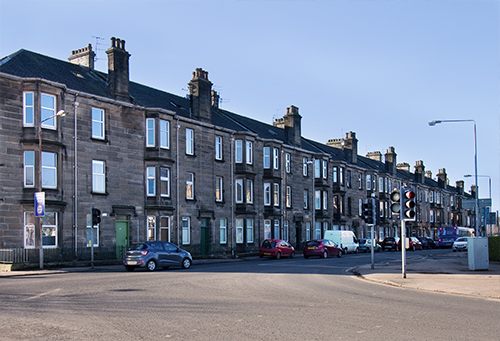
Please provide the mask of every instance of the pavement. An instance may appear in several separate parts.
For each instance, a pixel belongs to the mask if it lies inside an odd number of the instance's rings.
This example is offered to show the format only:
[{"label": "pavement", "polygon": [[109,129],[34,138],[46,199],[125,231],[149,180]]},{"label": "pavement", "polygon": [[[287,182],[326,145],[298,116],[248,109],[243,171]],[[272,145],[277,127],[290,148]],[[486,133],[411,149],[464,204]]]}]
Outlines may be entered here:
[{"label": "pavement", "polygon": [[365,280],[398,287],[454,294],[500,300],[500,262],[488,261],[486,270],[469,270],[468,256],[467,252],[453,252],[449,253],[423,256],[418,258],[407,259],[406,266],[406,277],[403,277],[402,262],[375,263],[373,270],[370,263],[353,269],[354,274]]},{"label": "pavement", "polygon": [[[500,262],[488,261],[486,270],[469,270],[468,257],[467,252],[451,252],[432,255],[422,253],[422,257],[417,257],[412,253],[412,257],[407,257],[406,266],[406,273],[403,277],[402,265],[401,261],[395,262],[374,263],[374,265],[368,264],[350,269],[352,273],[361,279],[381,284],[410,289],[424,290],[428,291],[462,295],[496,300],[500,300]],[[0,278],[4,277],[46,275],[73,272],[98,271],[106,271],[111,268],[116,269],[122,265],[103,265],[105,266],[85,267],[71,267],[54,269],[20,270],[12,271],[0,270]],[[195,264],[204,264],[224,262],[240,261],[243,259],[196,259]]]}]

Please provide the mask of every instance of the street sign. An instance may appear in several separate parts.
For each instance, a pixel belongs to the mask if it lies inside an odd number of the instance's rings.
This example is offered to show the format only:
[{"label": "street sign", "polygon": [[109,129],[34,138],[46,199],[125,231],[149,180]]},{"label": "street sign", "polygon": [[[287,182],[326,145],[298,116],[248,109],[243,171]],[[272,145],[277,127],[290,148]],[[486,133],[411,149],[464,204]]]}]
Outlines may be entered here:
[{"label": "street sign", "polygon": [[[462,203],[462,208],[470,209],[474,209],[476,207],[476,203],[475,199],[469,199],[467,200],[463,200]],[[492,202],[490,198],[486,198],[488,199],[479,199],[479,208],[488,207],[490,207]]]},{"label": "street sign", "polygon": [[38,217],[43,217],[45,212],[45,192],[35,192],[34,196],[35,212],[35,216]]}]

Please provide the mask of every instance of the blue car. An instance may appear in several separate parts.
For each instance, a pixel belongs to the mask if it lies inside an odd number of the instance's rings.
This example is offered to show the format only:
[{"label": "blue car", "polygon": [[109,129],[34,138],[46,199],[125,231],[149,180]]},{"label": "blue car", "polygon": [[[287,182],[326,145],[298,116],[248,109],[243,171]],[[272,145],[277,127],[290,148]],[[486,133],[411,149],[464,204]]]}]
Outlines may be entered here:
[{"label": "blue car", "polygon": [[176,245],[172,243],[163,241],[151,241],[147,242],[135,243],[130,246],[126,252],[123,263],[127,271],[133,271],[135,268],[142,267],[149,271],[153,271],[160,267],[166,269],[173,266],[186,269],[190,267],[193,260],[191,254],[187,251],[180,248]]}]

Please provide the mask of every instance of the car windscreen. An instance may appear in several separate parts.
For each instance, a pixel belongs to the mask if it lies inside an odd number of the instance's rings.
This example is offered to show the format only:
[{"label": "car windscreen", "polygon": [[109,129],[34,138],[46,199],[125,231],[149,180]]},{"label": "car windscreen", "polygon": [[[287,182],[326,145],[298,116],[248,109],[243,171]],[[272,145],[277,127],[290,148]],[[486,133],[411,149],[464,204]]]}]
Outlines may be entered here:
[{"label": "car windscreen", "polygon": [[310,241],[306,243],[306,244],[307,247],[312,246],[310,247],[317,246],[320,244],[318,241],[317,241]]}]

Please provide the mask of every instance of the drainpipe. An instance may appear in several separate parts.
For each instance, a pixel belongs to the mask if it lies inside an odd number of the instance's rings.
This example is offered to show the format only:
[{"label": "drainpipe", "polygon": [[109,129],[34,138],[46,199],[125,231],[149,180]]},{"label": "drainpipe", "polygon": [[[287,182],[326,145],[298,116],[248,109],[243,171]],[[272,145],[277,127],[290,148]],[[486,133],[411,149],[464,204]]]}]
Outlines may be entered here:
[{"label": "drainpipe", "polygon": [[[75,258],[78,254],[78,219],[77,221],[78,215],[78,186],[77,188],[78,180],[78,176],[77,153],[77,111],[79,104],[77,100],[77,95],[75,95],[74,108],[74,226],[75,248]],[[93,241],[90,242],[93,243]]]},{"label": "drainpipe", "polygon": [[230,189],[231,201],[231,252],[234,257],[235,253],[234,247],[235,243],[235,239],[234,241],[235,236],[234,229],[235,223],[234,218],[235,220],[234,213],[234,198],[235,194],[233,189],[234,187],[234,159],[233,161],[234,155],[234,134],[231,134],[230,153],[231,154],[230,159],[231,167],[230,165],[231,177]]},{"label": "drainpipe", "polygon": [[180,129],[179,120],[177,117],[176,130],[176,195],[177,207],[176,212],[177,210],[176,218],[177,222],[176,226],[177,232],[177,245],[180,245],[180,232],[179,234],[180,227],[179,229],[180,223],[180,195],[179,190],[180,192],[179,173],[179,131]]}]

